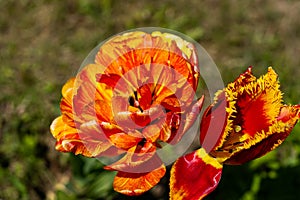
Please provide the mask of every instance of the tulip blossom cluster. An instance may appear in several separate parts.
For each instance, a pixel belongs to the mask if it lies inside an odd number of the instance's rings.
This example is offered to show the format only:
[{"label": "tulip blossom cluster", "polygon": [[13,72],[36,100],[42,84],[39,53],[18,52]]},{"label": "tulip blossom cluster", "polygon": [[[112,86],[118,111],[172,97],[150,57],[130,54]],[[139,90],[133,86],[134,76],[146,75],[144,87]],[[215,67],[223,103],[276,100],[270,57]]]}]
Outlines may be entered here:
[{"label": "tulip blossom cluster", "polygon": [[[192,43],[170,33],[134,31],[115,36],[101,45],[94,58],[94,62],[83,67],[76,77],[70,79],[62,88],[62,99],[60,105],[61,115],[52,122],[50,129],[52,134],[56,140],[56,150],[63,152],[71,152],[88,157],[118,157],[119,159],[103,167],[107,170],[117,171],[113,186],[116,191],[129,196],[140,195],[154,187],[164,175],[166,170],[163,160],[157,153],[157,149],[163,149],[165,144],[176,145],[195,122],[201,110],[204,97],[197,98],[196,93],[200,76],[199,63],[196,48]],[[200,142],[201,146],[198,150],[178,158],[171,169],[170,188],[170,199],[179,200],[187,200],[202,199],[216,188],[221,178],[223,164],[238,165],[260,157],[279,146],[290,133],[300,117],[300,105],[284,105],[277,75],[271,66],[266,74],[258,78],[253,75],[250,67],[224,89],[217,92],[213,103],[205,109],[200,125]]]}]

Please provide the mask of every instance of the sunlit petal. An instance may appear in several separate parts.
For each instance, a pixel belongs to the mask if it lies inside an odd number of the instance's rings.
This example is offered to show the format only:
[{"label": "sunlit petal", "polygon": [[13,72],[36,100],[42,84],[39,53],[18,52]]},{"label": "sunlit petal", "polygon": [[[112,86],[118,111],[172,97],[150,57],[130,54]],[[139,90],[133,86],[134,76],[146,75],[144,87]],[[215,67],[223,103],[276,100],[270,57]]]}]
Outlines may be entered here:
[{"label": "sunlit petal", "polygon": [[267,136],[259,142],[254,141],[246,141],[245,144],[244,150],[236,153],[228,159],[225,163],[234,165],[237,164],[241,164],[254,159],[262,156],[279,146],[289,135],[295,125],[300,117],[299,115],[300,111],[300,106],[283,106],[280,114],[276,121],[269,127],[268,132],[260,134]]},{"label": "sunlit petal", "polygon": [[165,168],[160,158],[156,153],[156,148],[162,148],[164,143],[176,144],[195,121],[202,107],[203,99],[196,100],[196,92],[200,74],[198,66],[198,58],[195,47],[192,43],[172,34],[167,33],[135,31],[118,35],[102,43],[94,58],[94,63],[82,67],[76,77],[67,82],[62,90],[61,111],[63,115],[52,122],[51,132],[57,141],[56,147],[59,151],[70,152],[90,157],[113,156],[118,159],[107,165],[103,169],[118,171],[114,184],[115,190],[128,195],[139,195],[155,186],[165,173]]},{"label": "sunlit petal", "polygon": [[163,165],[158,168],[150,172],[146,173],[131,173],[119,171],[116,176],[113,184],[115,191],[131,196],[134,196],[139,195],[149,190],[159,182],[160,180],[164,175],[166,171],[165,167]]},{"label": "sunlit petal", "polygon": [[[246,72],[242,74],[233,82],[228,84],[225,89],[216,93],[215,102],[205,112],[202,119],[201,126],[200,142],[205,149],[211,150],[210,154],[222,163],[231,164],[240,164],[262,156],[282,143],[289,134],[299,118],[299,106],[287,106],[282,104],[282,94],[279,88],[278,76],[270,66],[266,74],[257,79],[253,76],[250,67]],[[214,145],[209,149],[206,141],[213,141]],[[211,125],[211,119],[218,119],[219,121]],[[212,139],[214,137],[219,139]],[[226,113],[224,116],[224,110]]]},{"label": "sunlit petal", "polygon": [[211,157],[207,154],[203,148],[184,156],[178,159],[173,166],[171,171],[170,186],[170,200],[192,200],[201,199],[214,190],[217,186],[220,180],[222,172],[222,165],[215,159]]}]

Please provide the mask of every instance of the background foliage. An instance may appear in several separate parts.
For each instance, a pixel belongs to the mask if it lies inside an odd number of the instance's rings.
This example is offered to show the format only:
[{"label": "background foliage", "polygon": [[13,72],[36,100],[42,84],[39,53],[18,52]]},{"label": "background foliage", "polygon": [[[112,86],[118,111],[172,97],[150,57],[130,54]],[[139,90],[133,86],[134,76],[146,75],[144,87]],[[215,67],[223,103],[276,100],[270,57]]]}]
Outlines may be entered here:
[{"label": "background foliage", "polygon": [[[115,199],[168,199],[168,177],[164,178],[158,186],[141,197],[129,198],[115,193],[111,186],[114,173],[101,170],[102,164],[96,160],[57,152],[53,149],[55,142],[49,131],[50,122],[59,114],[60,89],[68,78],[74,75],[84,58],[101,41],[115,34],[128,29],[147,26],[155,26],[173,29],[186,34],[198,41],[214,59],[226,83],[232,80],[250,65],[254,65],[256,74],[263,74],[271,64],[279,74],[286,102],[293,104],[299,103],[300,85],[298,81],[300,77],[300,61],[299,57],[300,47],[300,2],[295,0],[264,1],[260,0],[225,0],[185,1],[157,0],[121,1],[113,0],[91,1],[79,0],[42,0],[38,1],[26,0],[0,0],[0,138],[0,199]],[[264,199],[300,199],[300,128],[298,124],[290,136],[280,148],[264,157],[242,166],[231,166],[225,167],[221,183],[215,192],[206,199],[241,200]]]}]

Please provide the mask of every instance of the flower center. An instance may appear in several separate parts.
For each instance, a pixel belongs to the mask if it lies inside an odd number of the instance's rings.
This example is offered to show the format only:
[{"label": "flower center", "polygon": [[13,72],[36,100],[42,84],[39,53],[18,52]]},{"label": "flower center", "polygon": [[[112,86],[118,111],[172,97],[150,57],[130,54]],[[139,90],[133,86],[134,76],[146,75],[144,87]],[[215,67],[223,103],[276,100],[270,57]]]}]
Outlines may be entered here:
[{"label": "flower center", "polygon": [[134,91],[134,94],[130,96],[129,95],[128,101],[129,105],[133,107],[138,108],[142,113],[143,111],[143,110],[140,105],[137,97],[137,91]]}]

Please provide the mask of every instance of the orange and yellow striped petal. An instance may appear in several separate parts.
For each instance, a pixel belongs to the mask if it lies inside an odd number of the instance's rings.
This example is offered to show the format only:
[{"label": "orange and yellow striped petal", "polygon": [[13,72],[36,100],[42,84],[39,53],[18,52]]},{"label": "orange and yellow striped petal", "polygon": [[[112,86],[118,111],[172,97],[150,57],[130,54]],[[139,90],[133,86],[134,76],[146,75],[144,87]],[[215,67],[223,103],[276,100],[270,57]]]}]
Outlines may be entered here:
[{"label": "orange and yellow striped petal", "polygon": [[156,147],[150,142],[145,141],[144,145],[142,143],[127,150],[127,153],[121,158],[115,162],[111,164],[104,167],[104,169],[108,170],[117,171],[122,171],[132,173],[144,173],[149,172],[158,168],[162,165],[162,162],[158,155],[157,155],[155,151]]},{"label": "orange and yellow striped petal", "polygon": [[77,155],[77,154],[81,154],[85,156],[90,157],[92,156],[90,152],[87,149],[81,140],[77,130],[76,128],[72,127],[67,124],[63,122],[63,120],[62,116],[60,116],[53,121],[50,127],[51,132],[54,137],[55,137],[57,141],[55,146],[56,150],[63,152],[72,152]]},{"label": "orange and yellow striped petal", "polygon": [[114,190],[120,193],[131,196],[135,196],[140,195],[145,192],[149,190],[157,184],[164,175],[166,171],[165,167],[166,166],[162,165],[158,168],[146,173],[131,173],[119,171],[114,179],[114,183],[113,184]]},{"label": "orange and yellow striped petal", "polygon": [[[199,77],[199,70],[193,66],[197,66],[198,62],[195,48],[192,43],[185,41],[177,36],[167,33],[154,32],[150,34],[143,32],[138,31],[127,33],[113,37],[102,45],[97,54],[94,62],[103,66],[107,66],[106,70],[106,74],[117,74],[121,76],[128,72],[134,68],[143,65],[149,67],[154,64],[157,64],[165,66],[169,66],[174,69],[184,77],[186,78],[189,84],[191,84],[192,88],[196,89]],[[138,77],[138,81],[144,82],[143,78]],[[161,73],[152,73],[152,75],[158,75]]]}]

